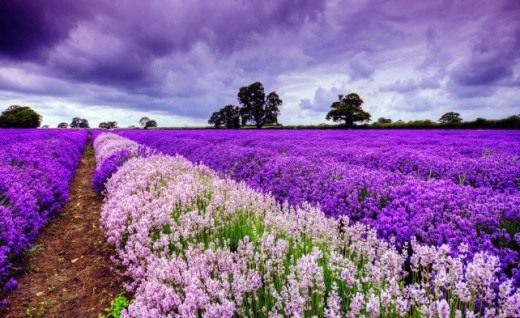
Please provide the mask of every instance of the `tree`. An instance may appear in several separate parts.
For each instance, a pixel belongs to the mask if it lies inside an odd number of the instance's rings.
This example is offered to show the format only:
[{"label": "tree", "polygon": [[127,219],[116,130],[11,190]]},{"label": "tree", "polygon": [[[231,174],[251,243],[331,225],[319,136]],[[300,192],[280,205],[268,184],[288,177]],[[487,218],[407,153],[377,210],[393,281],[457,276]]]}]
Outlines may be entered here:
[{"label": "tree", "polygon": [[252,118],[250,114],[249,109],[247,109],[244,107],[240,107],[239,110],[240,116],[241,126],[245,126],[249,122],[253,119]]},{"label": "tree", "polygon": [[223,115],[224,121],[226,128],[240,128],[240,113],[239,108],[238,106],[230,105],[226,105],[221,111]]},{"label": "tree", "polygon": [[151,119],[148,117],[142,117],[139,121],[140,126],[144,128],[145,129],[155,127],[157,127],[157,123],[155,120]]},{"label": "tree", "polygon": [[113,129],[118,128],[118,126],[117,121],[107,121],[109,122],[104,122],[100,123],[98,127],[100,128],[107,129]]},{"label": "tree", "polygon": [[118,128],[118,124],[117,121],[111,121],[107,122],[107,123],[109,127],[109,129],[114,129]]},{"label": "tree", "polygon": [[282,101],[276,93],[277,92],[272,92],[267,95],[265,94],[263,84],[259,82],[254,83],[240,88],[238,94],[238,100],[241,106],[239,113],[241,117],[242,125],[246,124],[250,121],[254,122],[257,128],[261,128],[264,124],[271,123],[277,123],[277,117],[280,112],[280,106],[282,105]]},{"label": "tree", "polygon": [[27,106],[12,105],[2,112],[0,116],[0,127],[5,128],[36,128],[40,126],[42,120],[42,116],[35,112],[34,110]]},{"label": "tree", "polygon": [[147,122],[151,119],[148,117],[142,117],[139,121],[139,123],[141,127],[145,127]]},{"label": "tree", "polygon": [[215,128],[221,128],[219,127],[224,126],[227,128],[233,129],[240,128],[240,110],[238,106],[230,105],[226,105],[218,111],[214,112],[208,121],[208,123],[214,125]]},{"label": "tree", "polygon": [[156,121],[152,119],[151,119],[147,121],[144,127],[144,129],[152,128],[156,128],[158,125]]},{"label": "tree", "polygon": [[63,128],[68,128],[68,123],[64,122],[62,122],[58,124],[57,128],[60,128],[65,129]]},{"label": "tree", "polygon": [[283,102],[282,101],[276,92],[272,92],[268,94],[267,98],[266,111],[264,124],[278,124],[278,122],[277,118],[280,113],[280,108]]},{"label": "tree", "polygon": [[388,124],[392,123],[392,120],[388,118],[380,117],[377,121],[377,123],[382,124]]},{"label": "tree", "polygon": [[462,118],[461,118],[459,113],[453,112],[448,112],[441,116],[439,120],[440,123],[449,124],[454,124],[462,122]]},{"label": "tree", "polygon": [[208,121],[208,124],[214,125],[215,128],[219,128],[223,125],[225,124],[222,112],[221,111],[213,112],[213,113]]},{"label": "tree", "polygon": [[331,109],[326,116],[326,120],[332,120],[335,122],[343,122],[345,127],[353,127],[356,122],[362,122],[369,121],[371,117],[369,113],[363,110],[361,106],[363,103],[363,101],[357,93],[352,93],[345,96],[341,95],[338,96],[338,101],[332,103]]},{"label": "tree", "polygon": [[487,120],[484,118],[478,117],[480,118],[476,118],[475,122],[474,120],[476,126],[482,126],[486,124]]},{"label": "tree", "polygon": [[70,125],[71,128],[89,128],[89,124],[87,120],[78,117],[74,117]]}]

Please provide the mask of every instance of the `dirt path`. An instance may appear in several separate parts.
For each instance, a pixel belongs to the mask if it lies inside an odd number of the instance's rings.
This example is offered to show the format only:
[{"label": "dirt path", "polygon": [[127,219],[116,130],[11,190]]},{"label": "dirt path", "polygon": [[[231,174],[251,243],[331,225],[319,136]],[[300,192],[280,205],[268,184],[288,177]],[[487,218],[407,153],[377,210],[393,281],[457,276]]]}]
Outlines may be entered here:
[{"label": "dirt path", "polygon": [[91,175],[95,168],[95,160],[92,148],[88,145],[71,186],[69,200],[56,221],[43,230],[34,249],[27,258],[26,273],[19,277],[19,287],[8,297],[12,308],[2,317],[11,318],[83,318],[98,317],[121,290],[120,281],[110,270],[109,258],[112,250],[106,243],[100,227],[100,212],[102,200],[95,195],[90,185]]}]

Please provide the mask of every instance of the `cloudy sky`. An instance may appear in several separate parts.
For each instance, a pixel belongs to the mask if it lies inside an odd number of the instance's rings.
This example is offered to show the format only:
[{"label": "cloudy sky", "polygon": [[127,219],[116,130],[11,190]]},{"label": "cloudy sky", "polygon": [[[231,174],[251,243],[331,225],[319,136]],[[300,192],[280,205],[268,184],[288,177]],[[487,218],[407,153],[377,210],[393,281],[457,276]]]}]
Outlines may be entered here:
[{"label": "cloudy sky", "polygon": [[497,118],[520,113],[520,0],[231,0],[153,0],[141,1],[119,0],[0,0],[0,109],[12,104],[33,105],[44,117],[44,123],[53,126],[74,116],[86,117],[93,126],[104,120],[116,120],[123,126],[134,125],[143,114],[156,119],[163,126],[204,125],[212,112],[225,104],[236,103],[237,88],[255,81],[262,81],[267,91],[276,90],[284,101],[281,119],[283,124],[321,123],[331,103],[341,93],[358,92],[365,101],[364,106],[375,119],[381,116],[406,120],[424,118],[437,119],[445,111],[459,111],[464,119]]}]

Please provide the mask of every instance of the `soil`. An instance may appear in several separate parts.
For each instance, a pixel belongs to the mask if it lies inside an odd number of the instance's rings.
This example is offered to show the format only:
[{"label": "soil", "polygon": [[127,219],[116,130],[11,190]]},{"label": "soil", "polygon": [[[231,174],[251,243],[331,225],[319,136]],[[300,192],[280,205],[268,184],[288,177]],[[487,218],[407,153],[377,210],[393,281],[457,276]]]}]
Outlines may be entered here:
[{"label": "soil", "polygon": [[91,318],[96,318],[103,313],[113,299],[122,291],[120,278],[110,270],[110,255],[113,255],[113,250],[106,242],[100,224],[100,214],[102,199],[93,192],[90,181],[95,168],[95,158],[89,143],[81,161],[70,189],[68,202],[62,210],[60,216],[42,231],[34,248],[28,255],[24,265],[25,271],[18,279],[19,287],[9,295],[10,309],[4,313],[0,313],[0,317],[11,318]]}]

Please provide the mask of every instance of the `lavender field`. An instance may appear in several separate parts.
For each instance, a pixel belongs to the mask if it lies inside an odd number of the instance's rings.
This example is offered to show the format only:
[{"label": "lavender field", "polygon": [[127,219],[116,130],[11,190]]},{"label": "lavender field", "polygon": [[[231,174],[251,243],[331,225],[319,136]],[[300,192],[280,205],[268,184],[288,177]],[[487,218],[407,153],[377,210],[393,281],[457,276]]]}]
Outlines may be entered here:
[{"label": "lavender field", "polygon": [[108,240],[116,246],[116,262],[131,280],[125,287],[134,297],[122,317],[198,317],[455,317],[518,317],[520,308],[519,272],[520,220],[520,133],[515,131],[296,131],[119,130],[109,134],[94,131],[97,168],[93,181],[95,188],[106,197],[101,217]]}]

